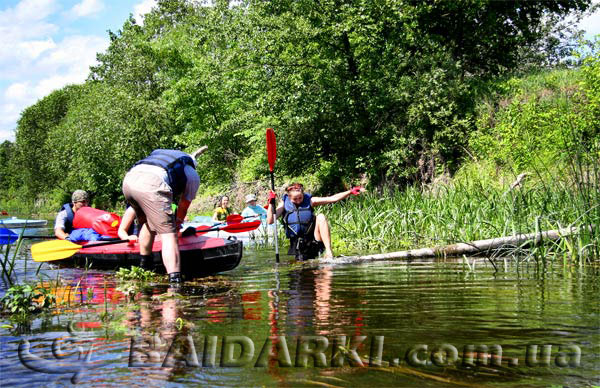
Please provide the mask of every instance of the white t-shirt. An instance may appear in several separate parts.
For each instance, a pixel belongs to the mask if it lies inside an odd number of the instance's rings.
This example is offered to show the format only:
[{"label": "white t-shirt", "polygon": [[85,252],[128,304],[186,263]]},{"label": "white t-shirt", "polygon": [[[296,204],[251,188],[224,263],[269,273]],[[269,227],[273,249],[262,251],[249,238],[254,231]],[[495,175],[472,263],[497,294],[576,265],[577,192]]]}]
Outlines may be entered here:
[{"label": "white t-shirt", "polygon": [[57,215],[55,221],[54,230],[59,229],[63,231],[65,231],[66,227],[65,222],[66,224],[67,216],[67,211],[63,209]]}]

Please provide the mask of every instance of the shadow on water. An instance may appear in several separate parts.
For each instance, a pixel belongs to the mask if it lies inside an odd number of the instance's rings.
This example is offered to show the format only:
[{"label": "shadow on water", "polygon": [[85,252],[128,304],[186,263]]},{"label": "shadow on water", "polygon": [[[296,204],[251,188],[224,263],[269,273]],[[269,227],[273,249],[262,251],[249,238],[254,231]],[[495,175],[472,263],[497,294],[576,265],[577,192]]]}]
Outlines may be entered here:
[{"label": "shadow on water", "polygon": [[[593,268],[549,267],[543,272],[510,263],[496,274],[487,260],[402,262],[396,261],[369,263],[295,263],[285,258],[276,266],[272,251],[249,249],[238,269],[212,277],[190,281],[178,292],[159,282],[143,284],[119,281],[111,272],[75,269],[59,269],[46,264],[42,270],[46,278],[61,280],[57,292],[61,306],[47,314],[35,317],[25,331],[0,328],[2,380],[7,386],[66,385],[76,382],[81,385],[177,386],[181,385],[224,386],[449,386],[502,386],[597,385],[600,366],[599,341],[598,272]],[[23,277],[25,255],[20,260],[17,276]]]}]

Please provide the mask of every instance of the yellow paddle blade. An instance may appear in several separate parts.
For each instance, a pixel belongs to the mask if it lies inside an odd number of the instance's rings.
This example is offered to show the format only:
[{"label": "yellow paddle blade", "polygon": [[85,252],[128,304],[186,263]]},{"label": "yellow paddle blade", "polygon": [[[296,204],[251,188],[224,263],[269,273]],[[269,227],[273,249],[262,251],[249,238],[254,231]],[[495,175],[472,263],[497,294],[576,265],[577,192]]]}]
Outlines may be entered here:
[{"label": "yellow paddle blade", "polygon": [[42,262],[65,259],[73,255],[82,248],[82,246],[65,240],[54,240],[33,244],[31,247],[31,254],[35,262]]}]

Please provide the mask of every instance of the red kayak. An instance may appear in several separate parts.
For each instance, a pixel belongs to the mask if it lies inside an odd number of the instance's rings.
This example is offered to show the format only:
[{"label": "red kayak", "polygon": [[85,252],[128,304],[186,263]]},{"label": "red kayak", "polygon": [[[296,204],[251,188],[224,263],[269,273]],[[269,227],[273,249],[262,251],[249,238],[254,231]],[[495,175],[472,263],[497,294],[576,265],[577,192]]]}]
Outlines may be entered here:
[{"label": "red kayak", "polygon": [[[227,239],[206,237],[199,235],[179,238],[182,273],[188,278],[204,276],[235,269],[241,260],[243,248],[242,242],[232,238]],[[67,264],[81,266],[89,265],[91,268],[114,269],[136,265],[140,264],[139,244],[120,243],[116,244],[86,248],[85,246],[69,259],[60,261],[60,265]],[[165,272],[162,264],[161,249],[162,244],[158,236],[153,245],[154,264],[157,272]]]}]

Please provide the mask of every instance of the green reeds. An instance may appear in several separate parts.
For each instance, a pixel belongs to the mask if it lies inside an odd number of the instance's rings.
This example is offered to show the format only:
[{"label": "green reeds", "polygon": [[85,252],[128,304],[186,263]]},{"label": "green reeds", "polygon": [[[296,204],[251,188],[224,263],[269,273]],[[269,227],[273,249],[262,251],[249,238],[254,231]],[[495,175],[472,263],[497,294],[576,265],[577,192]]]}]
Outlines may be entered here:
[{"label": "green reeds", "polygon": [[55,290],[58,285],[58,278],[56,285],[44,282],[39,272],[42,264],[37,269],[35,274],[38,278],[39,282],[28,281],[27,276],[28,269],[27,266],[28,257],[24,256],[23,273],[23,278],[20,282],[16,275],[15,264],[23,243],[23,234],[25,229],[23,229],[17,239],[11,244],[7,244],[2,249],[3,256],[0,259],[0,265],[2,269],[2,279],[7,286],[6,292],[0,301],[0,313],[8,313],[11,319],[21,323],[28,322],[31,314],[42,312],[55,306],[56,302]]},{"label": "green reeds", "polygon": [[[14,271],[16,259],[21,248],[23,241],[22,234],[23,236],[23,230],[17,240],[12,244],[6,244],[3,251],[3,255],[0,259],[0,264],[2,268],[2,278],[5,283],[11,286],[17,281]],[[11,250],[13,251],[11,256]]]},{"label": "green reeds", "polygon": [[513,248],[510,252],[524,258],[544,262],[550,258],[565,255],[572,261],[589,261],[600,257],[600,193],[598,186],[600,179],[598,164],[573,157],[571,163],[562,168],[544,169],[543,173],[536,171],[518,187],[509,190],[509,178],[502,185],[482,173],[458,176],[447,184],[428,187],[410,187],[403,191],[389,189],[380,194],[371,193],[324,208],[330,222],[335,243],[352,253],[369,252],[381,252],[443,245],[511,235],[537,232],[570,226],[579,228],[581,233],[541,247],[527,245]]}]

